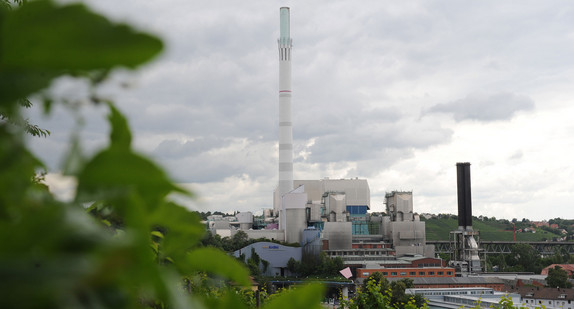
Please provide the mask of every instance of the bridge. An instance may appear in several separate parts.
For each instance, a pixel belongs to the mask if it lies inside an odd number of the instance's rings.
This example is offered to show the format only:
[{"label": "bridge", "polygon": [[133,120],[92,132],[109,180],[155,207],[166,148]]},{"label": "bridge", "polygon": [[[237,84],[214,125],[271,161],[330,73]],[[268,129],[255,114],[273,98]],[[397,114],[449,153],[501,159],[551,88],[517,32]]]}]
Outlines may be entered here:
[{"label": "bridge", "polygon": [[[574,254],[574,242],[548,242],[540,241],[536,242],[530,241],[479,241],[479,247],[484,250],[484,254],[506,254],[511,253],[512,246],[516,244],[527,244],[533,246],[540,254],[545,256],[554,254],[556,251],[561,252],[565,251],[570,254]],[[435,245],[435,253],[451,253],[451,241],[430,241],[426,240],[426,245]]]}]

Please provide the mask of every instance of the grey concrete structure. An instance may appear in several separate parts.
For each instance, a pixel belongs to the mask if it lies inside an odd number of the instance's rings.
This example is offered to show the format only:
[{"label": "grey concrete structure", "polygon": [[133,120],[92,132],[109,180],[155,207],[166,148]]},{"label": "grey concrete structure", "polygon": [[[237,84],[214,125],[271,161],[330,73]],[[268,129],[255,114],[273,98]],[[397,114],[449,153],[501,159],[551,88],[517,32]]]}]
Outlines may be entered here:
[{"label": "grey concrete structure", "polygon": [[413,213],[413,203],[412,192],[404,192],[394,191],[386,194],[386,200],[387,212],[391,218],[387,220],[383,220],[383,224],[388,224],[388,228],[383,226],[383,230],[386,234],[386,238],[391,241],[396,251],[396,256],[403,256],[409,254],[416,254],[428,257],[435,257],[434,246],[426,244],[426,238],[425,223],[421,221],[419,216]]},{"label": "grey concrete structure", "polygon": [[272,229],[262,229],[260,230],[245,230],[245,231],[250,239],[256,239],[265,238],[269,240],[274,240],[281,241],[285,239],[285,237],[284,230]]},{"label": "grey concrete structure", "polygon": [[248,230],[252,228],[253,222],[253,214],[250,212],[241,212],[236,215],[237,221],[239,224],[239,228],[242,230]]},{"label": "grey concrete structure", "polygon": [[326,222],[324,228],[324,239],[328,239],[328,244],[329,250],[344,250],[352,248],[352,243],[351,222]]},{"label": "grey concrete structure", "polygon": [[316,201],[321,202],[324,194],[328,192],[336,192],[345,194],[347,205],[367,205],[370,209],[370,191],[368,183],[366,179],[360,179],[356,178],[350,179],[332,179],[326,178],[319,180],[294,180],[294,186],[297,187],[304,184],[310,201]]}]

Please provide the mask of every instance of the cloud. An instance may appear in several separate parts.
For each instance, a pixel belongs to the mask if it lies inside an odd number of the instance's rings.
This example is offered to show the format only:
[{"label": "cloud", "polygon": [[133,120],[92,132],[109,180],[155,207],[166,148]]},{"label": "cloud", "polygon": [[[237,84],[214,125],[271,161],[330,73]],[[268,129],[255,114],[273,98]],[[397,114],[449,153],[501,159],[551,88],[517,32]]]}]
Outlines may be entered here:
[{"label": "cloud", "polygon": [[274,143],[258,141],[253,141],[245,139],[207,140],[200,138],[193,141],[182,141],[172,140],[160,143],[154,152],[152,152],[152,156],[160,161],[171,173],[177,182],[193,182],[197,183],[220,182],[227,178],[232,178],[247,175],[254,181],[264,178],[275,177],[277,169],[275,154],[277,150]]},{"label": "cloud", "polygon": [[189,141],[181,141],[173,139],[165,139],[157,146],[153,153],[161,159],[171,159],[181,157],[196,155],[225,145],[225,141],[220,138],[212,136],[213,137],[202,137]]},{"label": "cloud", "polygon": [[424,114],[437,113],[443,113],[452,114],[455,120],[458,122],[466,120],[476,120],[481,122],[485,122],[511,119],[518,111],[529,111],[533,110],[535,106],[534,102],[530,97],[506,92],[493,93],[495,94],[474,93],[469,95],[464,98],[447,103],[439,104],[433,106],[427,110]]},{"label": "cloud", "polygon": [[[477,210],[498,211],[485,206],[504,202],[509,213],[525,205],[541,205],[557,193],[556,183],[563,184],[561,200],[566,206],[573,187],[568,155],[572,153],[570,117],[574,78],[573,5],[551,1],[520,3],[479,2],[473,3],[419,1],[395,3],[371,1],[361,5],[346,1],[312,1],[290,4],[293,41],[293,130],[295,153],[294,177],[301,179],[368,177],[374,204],[381,204],[385,191],[395,189],[415,190],[416,212],[425,209],[440,212],[447,206],[456,209],[453,172],[455,163],[462,158],[473,162],[473,175],[488,169],[492,174],[477,182],[492,183],[485,191],[493,196],[481,200],[480,186],[476,185]],[[225,0],[206,2],[175,0],[169,5],[156,1],[87,0],[88,4],[120,21],[126,20],[163,37],[166,48],[160,58],[132,74],[112,74],[112,85],[100,90],[117,103],[130,121],[136,149],[157,159],[176,180],[193,184],[212,210],[254,210],[270,206],[271,193],[277,181],[278,87],[277,45],[279,5],[269,1],[237,2]],[[56,170],[69,137],[65,132],[75,128],[73,117],[56,109],[50,123],[30,116],[31,121],[53,131],[48,139],[30,139],[31,147]],[[101,110],[84,112],[83,143],[89,152],[106,145],[108,126]],[[496,200],[506,195],[503,174],[513,172],[493,167],[504,163],[513,168],[523,167],[526,178],[536,174],[541,194],[527,195],[532,189],[516,185],[508,199]],[[53,89],[66,97],[82,97],[87,92],[84,84],[61,84]],[[535,168],[552,166],[553,177],[538,178]],[[126,83],[135,85],[128,90],[116,85]]]}]

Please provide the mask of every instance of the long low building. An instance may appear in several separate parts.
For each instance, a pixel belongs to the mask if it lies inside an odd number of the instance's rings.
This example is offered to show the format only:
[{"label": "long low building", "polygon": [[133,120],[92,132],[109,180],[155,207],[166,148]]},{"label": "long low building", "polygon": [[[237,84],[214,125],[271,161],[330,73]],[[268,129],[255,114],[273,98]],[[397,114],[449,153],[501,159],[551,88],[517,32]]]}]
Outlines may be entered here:
[{"label": "long low building", "polygon": [[[498,278],[480,277],[416,277],[411,279],[413,279],[414,288],[446,288],[450,289],[455,288],[477,288],[481,287],[490,288],[497,291],[505,291],[505,284],[504,280]],[[389,281],[398,280],[402,278],[389,278]]]},{"label": "long low building", "polygon": [[423,268],[417,267],[408,267],[406,268],[361,268],[357,269],[357,277],[364,280],[374,273],[380,272],[384,278],[402,278],[437,277],[455,277],[455,269],[448,267],[427,267]]},{"label": "long low building", "polygon": [[518,294],[508,294],[489,288],[478,287],[476,288],[420,288],[406,289],[406,294],[416,294],[424,296],[428,301],[428,305],[432,308],[450,308],[454,309],[461,308],[473,308],[478,305],[483,308],[496,308],[503,297],[510,297],[515,304],[521,304],[521,296]]}]

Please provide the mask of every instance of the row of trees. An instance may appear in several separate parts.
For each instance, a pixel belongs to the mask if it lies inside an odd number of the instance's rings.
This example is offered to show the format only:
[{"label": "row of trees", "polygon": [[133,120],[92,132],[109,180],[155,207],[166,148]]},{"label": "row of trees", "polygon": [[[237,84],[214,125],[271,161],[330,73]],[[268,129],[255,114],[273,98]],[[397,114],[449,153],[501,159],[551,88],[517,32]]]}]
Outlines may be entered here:
[{"label": "row of trees", "polygon": [[249,239],[249,238],[246,232],[239,230],[233,236],[229,237],[222,237],[217,234],[212,234],[211,232],[207,231],[204,237],[201,241],[201,244],[204,246],[217,248],[230,253],[240,249],[251,244],[258,242],[271,242],[288,246],[295,247],[301,246],[297,243],[287,243],[275,240],[270,240],[266,238],[253,239]]},{"label": "row of trees", "polygon": [[304,254],[301,261],[297,261],[292,258],[287,262],[287,269],[292,273],[294,273],[301,277],[329,278],[334,277],[341,278],[339,271],[344,268],[343,260],[340,257],[330,258],[322,251],[318,256],[309,254]]},{"label": "row of trees", "polygon": [[543,268],[553,264],[570,264],[574,263],[574,257],[564,250],[555,253],[551,256],[541,257],[537,250],[529,244],[517,244],[512,246],[511,253],[509,254],[487,255],[487,270],[490,271],[513,272],[527,272],[540,273]]}]

